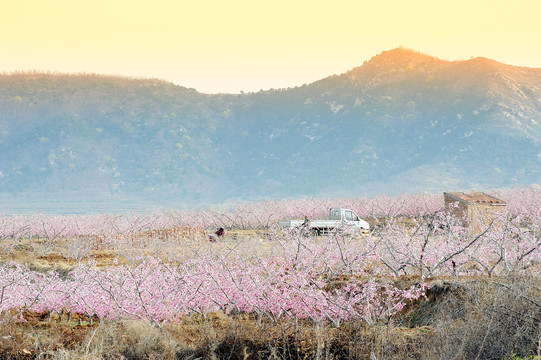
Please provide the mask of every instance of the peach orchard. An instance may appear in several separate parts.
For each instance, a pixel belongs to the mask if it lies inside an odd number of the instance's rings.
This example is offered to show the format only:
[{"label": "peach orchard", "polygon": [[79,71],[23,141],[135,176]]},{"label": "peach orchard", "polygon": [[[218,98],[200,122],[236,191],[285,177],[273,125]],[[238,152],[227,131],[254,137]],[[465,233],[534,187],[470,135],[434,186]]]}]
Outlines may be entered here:
[{"label": "peach orchard", "polygon": [[[336,200],[307,199],[252,203],[225,210],[164,210],[149,214],[107,214],[78,216],[0,215],[0,311],[10,319],[22,319],[24,311],[87,314],[89,318],[112,319],[128,318],[139,319],[161,326],[164,322],[177,321],[190,314],[206,315],[212,312],[248,313],[260,320],[307,319],[316,323],[330,323],[338,326],[353,319],[374,323],[392,317],[413,301],[423,301],[430,278],[466,276],[496,278],[511,276],[539,276],[541,260],[541,188],[532,186],[527,188],[491,192],[508,202],[507,210],[501,215],[500,226],[489,224],[478,234],[471,235],[460,221],[444,208],[443,196],[424,194]],[[349,207],[372,224],[371,234],[334,234],[319,236],[280,229],[276,225],[277,219],[324,217],[331,206]],[[10,256],[22,248],[40,258],[55,253],[72,262],[67,272],[54,269],[39,271],[26,264],[9,260]],[[217,243],[209,243],[207,233],[223,226],[227,232],[254,231],[243,251],[239,245],[239,238],[227,237]],[[112,251],[116,256],[107,264],[97,264],[91,255],[97,251]],[[405,285],[399,280],[404,277],[417,279]]]}]

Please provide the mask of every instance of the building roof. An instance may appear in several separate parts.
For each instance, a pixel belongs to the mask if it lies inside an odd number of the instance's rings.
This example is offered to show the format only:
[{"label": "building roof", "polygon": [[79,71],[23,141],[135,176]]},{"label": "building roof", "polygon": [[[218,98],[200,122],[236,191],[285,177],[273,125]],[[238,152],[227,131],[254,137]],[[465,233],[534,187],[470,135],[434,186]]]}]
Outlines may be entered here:
[{"label": "building roof", "polygon": [[482,192],[475,192],[468,194],[462,192],[458,192],[446,193],[445,191],[444,195],[449,197],[456,201],[462,202],[468,204],[476,204],[499,205],[506,205],[506,202],[502,200]]}]

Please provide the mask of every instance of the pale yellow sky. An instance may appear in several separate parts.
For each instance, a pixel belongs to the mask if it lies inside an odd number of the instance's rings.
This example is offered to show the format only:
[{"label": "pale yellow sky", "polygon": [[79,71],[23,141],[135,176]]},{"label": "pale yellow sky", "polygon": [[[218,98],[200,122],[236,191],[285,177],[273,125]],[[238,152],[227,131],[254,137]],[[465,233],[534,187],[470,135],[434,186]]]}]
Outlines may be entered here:
[{"label": "pale yellow sky", "polygon": [[491,58],[508,64],[541,68],[541,0],[457,0],[451,1],[429,0],[271,0],[147,0],[10,0],[0,5],[0,71],[32,70],[110,74],[163,79],[207,93],[251,91],[297,86],[347,71],[383,51],[402,46],[445,59],[454,60],[480,56]]}]

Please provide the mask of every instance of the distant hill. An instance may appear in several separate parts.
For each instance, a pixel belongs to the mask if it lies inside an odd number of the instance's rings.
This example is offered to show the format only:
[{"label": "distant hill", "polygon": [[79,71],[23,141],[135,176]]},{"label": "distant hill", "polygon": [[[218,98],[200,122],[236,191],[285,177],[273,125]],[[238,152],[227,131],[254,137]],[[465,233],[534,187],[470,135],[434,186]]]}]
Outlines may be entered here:
[{"label": "distant hill", "polygon": [[449,62],[406,49],[398,48],[378,55],[351,71],[299,87],[236,95],[208,95],[162,81],[101,76],[29,73],[0,75],[0,203],[80,201],[135,204],[136,208],[201,206],[259,199],[307,196],[352,196],[390,193],[494,188],[541,182],[541,69],[514,67],[483,58]]}]

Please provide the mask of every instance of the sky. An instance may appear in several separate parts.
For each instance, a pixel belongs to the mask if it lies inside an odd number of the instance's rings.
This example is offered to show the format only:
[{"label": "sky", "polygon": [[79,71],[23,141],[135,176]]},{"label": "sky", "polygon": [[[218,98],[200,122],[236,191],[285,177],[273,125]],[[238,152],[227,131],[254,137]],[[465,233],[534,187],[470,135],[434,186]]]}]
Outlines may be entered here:
[{"label": "sky", "polygon": [[459,60],[482,56],[512,65],[541,68],[541,0],[369,0],[144,0],[7,0],[0,5],[0,72],[29,71],[46,71],[66,73],[92,73],[140,78],[157,78],[206,93],[236,93],[301,86],[334,74],[340,74],[358,66],[379,53],[401,46],[447,60]]}]

